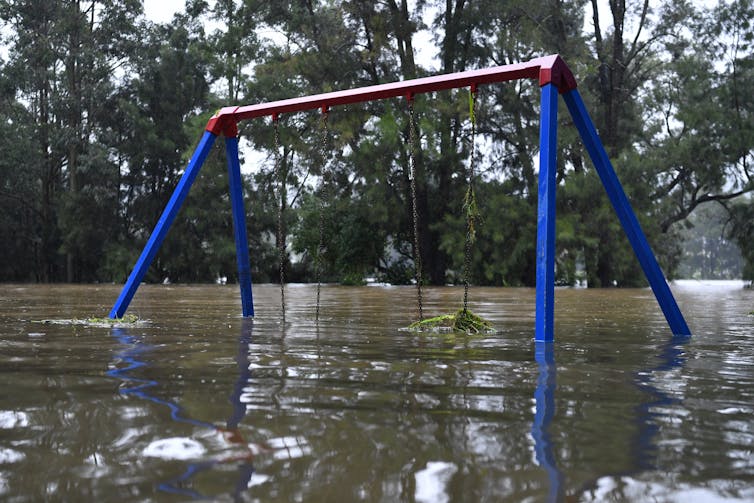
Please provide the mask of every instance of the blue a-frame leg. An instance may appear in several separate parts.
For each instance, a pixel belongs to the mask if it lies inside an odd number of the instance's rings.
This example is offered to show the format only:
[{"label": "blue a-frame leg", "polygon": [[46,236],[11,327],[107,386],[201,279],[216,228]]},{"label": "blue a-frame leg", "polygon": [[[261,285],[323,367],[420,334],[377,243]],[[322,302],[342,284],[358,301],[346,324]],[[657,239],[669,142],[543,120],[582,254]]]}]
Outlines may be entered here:
[{"label": "blue a-frame leg", "polygon": [[691,336],[690,331],[676,302],[627,198],[582,100],[577,90],[573,89],[562,95],[581,137],[625,232],[674,335],[679,336]]},{"label": "blue a-frame leg", "polygon": [[[555,226],[556,164],[557,136],[557,102],[558,90],[552,83],[542,86],[540,129],[540,163],[538,205],[535,342],[553,341]],[[684,319],[611,164],[577,89],[573,89],[563,94],[565,102],[625,232],[672,331],[675,336],[690,336],[690,331]]]},{"label": "blue a-frame leg", "polygon": [[188,193],[190,188],[199,172],[217,137],[214,133],[206,131],[203,136],[179,182],[157,223],[118,298],[109,314],[109,318],[122,318],[155,255],[159,249],[168,231]]},{"label": "blue a-frame leg", "polygon": [[233,221],[240,289],[242,304],[242,312],[244,317],[250,317],[254,316],[251,275],[243,196],[238,149],[238,137],[226,137],[226,154],[228,167],[231,203],[232,207]]},{"label": "blue a-frame leg", "polygon": [[[123,317],[134,295],[166,236],[168,231],[209,153],[217,137],[213,132],[206,131],[194,152],[185,171],[157,223],[119,296],[109,314],[112,319]],[[238,137],[226,137],[226,148],[233,215],[233,224],[236,243],[243,316],[254,316],[248,248],[238,150]]]},{"label": "blue a-frame leg", "polygon": [[554,329],[554,287],[556,200],[556,169],[558,89],[553,83],[541,87],[540,140],[537,233],[536,258],[536,290],[535,341],[553,341]]}]

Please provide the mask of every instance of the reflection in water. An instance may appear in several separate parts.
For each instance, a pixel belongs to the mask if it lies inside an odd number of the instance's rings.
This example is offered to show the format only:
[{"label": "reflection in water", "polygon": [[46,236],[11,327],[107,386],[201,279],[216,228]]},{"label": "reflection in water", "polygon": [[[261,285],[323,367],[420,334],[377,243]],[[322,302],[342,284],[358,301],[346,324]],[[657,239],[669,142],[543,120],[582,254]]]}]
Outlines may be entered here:
[{"label": "reflection in water", "polygon": [[535,452],[537,463],[547,471],[550,487],[547,501],[560,501],[563,496],[563,474],[558,468],[555,460],[549,428],[555,412],[555,405],[554,398],[556,386],[556,368],[554,356],[553,343],[549,342],[535,342],[535,359],[538,364],[539,372],[535,394],[535,414],[532,426],[531,433],[535,443]]},{"label": "reflection in water", "polygon": [[668,392],[661,389],[657,384],[657,373],[665,372],[682,367],[685,362],[684,346],[689,342],[689,338],[684,336],[674,336],[662,345],[662,349],[658,356],[660,364],[652,368],[638,372],[635,382],[639,388],[651,397],[637,406],[636,412],[636,419],[638,427],[638,438],[635,449],[636,463],[640,470],[652,470],[657,469],[657,447],[655,443],[655,438],[660,428],[658,421],[665,413],[661,411],[670,406],[680,404],[680,400]]},{"label": "reflection in water", "polygon": [[[666,499],[653,491],[662,491],[661,486],[642,482],[635,478],[639,473],[649,473],[661,469],[661,461],[658,451],[657,438],[663,419],[667,419],[669,407],[673,406],[678,407],[682,406],[682,400],[674,395],[675,392],[662,389],[661,378],[663,373],[682,368],[686,360],[684,347],[691,339],[686,336],[673,336],[663,343],[656,358],[661,363],[650,368],[638,371],[635,376],[634,384],[649,397],[637,405],[633,417],[637,432],[637,437],[631,446],[633,462],[633,469],[600,477],[583,485],[580,493],[588,501],[651,499],[653,500]],[[682,497],[677,501],[686,499]]]},{"label": "reflection in water", "polygon": [[232,405],[232,412],[226,423],[226,428],[220,428],[211,423],[187,417],[179,405],[171,401],[159,398],[149,393],[149,389],[158,385],[157,381],[135,377],[128,374],[137,368],[148,367],[147,363],[139,359],[141,355],[150,351],[152,346],[144,344],[136,337],[128,334],[125,328],[113,328],[113,336],[127,348],[115,355],[118,361],[128,363],[126,367],[114,368],[106,374],[130,383],[140,383],[136,386],[121,388],[120,393],[133,395],[168,407],[171,413],[171,418],[175,421],[211,429],[220,433],[227,442],[244,446],[246,452],[241,455],[190,463],[184,473],[157,486],[160,491],[200,499],[208,497],[195,490],[187,488],[189,481],[199,473],[211,469],[219,463],[230,462],[239,462],[237,483],[233,493],[234,499],[239,500],[242,494],[248,487],[254,473],[251,450],[238,430],[239,425],[246,413],[246,406],[241,401],[243,389],[250,377],[248,350],[252,337],[253,320],[243,319],[238,345],[237,362],[239,374],[232,393],[229,398]]},{"label": "reflection in water", "polygon": [[[704,306],[693,310],[694,337],[685,345],[669,344],[666,323],[649,290],[561,290],[557,363],[556,413],[552,414],[555,368],[531,344],[533,290],[480,288],[474,311],[491,318],[503,333],[490,337],[446,339],[399,332],[411,316],[411,287],[326,287],[318,332],[313,321],[314,286],[287,287],[290,294],[282,340],[277,285],[262,285],[248,355],[242,354],[248,331],[241,333],[236,288],[144,285],[140,310],[142,318],[160,319],[159,324],[113,333],[112,328],[33,323],[35,319],[84,318],[96,312],[107,286],[52,285],[15,287],[2,285],[0,289],[0,341],[3,347],[0,406],[0,500],[190,501],[199,495],[171,494],[166,491],[195,490],[209,500],[232,501],[234,488],[243,485],[252,460],[239,458],[252,448],[254,473],[239,498],[264,501],[411,501],[417,499],[416,475],[440,462],[454,472],[442,489],[451,501],[546,501],[559,495],[577,501],[754,501],[754,437],[751,418],[754,398],[754,290],[717,291],[680,289],[681,306]],[[458,289],[440,288],[427,290],[427,310],[446,312],[458,299]],[[169,448],[187,442],[183,457],[148,457],[147,445]],[[222,432],[236,425],[251,445],[232,444]],[[239,372],[248,375],[247,357],[252,371],[241,397],[249,412],[237,403]],[[148,396],[173,402],[172,408]],[[196,418],[201,424],[177,422]]]},{"label": "reflection in water", "polygon": [[117,359],[129,365],[121,368],[115,368],[107,372],[108,376],[115,377],[127,383],[140,383],[132,387],[119,388],[120,393],[126,395],[130,394],[168,407],[171,412],[171,418],[175,421],[202,427],[214,428],[213,424],[186,417],[180,406],[172,402],[157,397],[149,393],[149,389],[158,385],[157,381],[130,376],[129,372],[148,365],[139,359],[140,355],[151,351],[153,347],[139,341],[137,337],[128,334],[126,328],[113,328],[113,336],[127,348],[116,354]]}]

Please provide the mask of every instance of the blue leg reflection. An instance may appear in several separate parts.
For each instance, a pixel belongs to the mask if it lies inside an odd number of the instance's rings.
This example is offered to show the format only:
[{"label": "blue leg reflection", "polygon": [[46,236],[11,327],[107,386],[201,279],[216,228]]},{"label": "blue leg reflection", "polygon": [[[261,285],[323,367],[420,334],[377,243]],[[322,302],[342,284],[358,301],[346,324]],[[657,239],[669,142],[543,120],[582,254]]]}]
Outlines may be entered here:
[{"label": "blue leg reflection", "polygon": [[555,410],[554,400],[556,385],[556,367],[552,342],[535,342],[535,359],[538,364],[539,373],[535,395],[535,414],[532,426],[531,433],[535,443],[535,453],[537,462],[547,471],[550,487],[547,501],[554,502],[562,500],[564,496],[563,489],[563,476],[556,464],[549,429]]},{"label": "blue leg reflection", "polygon": [[125,328],[113,328],[113,334],[119,342],[128,347],[116,355],[119,360],[128,364],[128,366],[114,369],[107,372],[108,376],[115,377],[127,383],[135,383],[135,386],[121,388],[119,392],[126,395],[130,394],[165,406],[170,410],[172,420],[201,427],[215,428],[213,424],[186,417],[181,407],[173,402],[159,398],[149,393],[149,388],[159,385],[157,381],[133,377],[128,373],[138,368],[147,367],[146,363],[138,359],[141,354],[149,352],[153,346],[142,344],[136,337],[129,335]]},{"label": "blue leg reflection", "polygon": [[[122,328],[113,328],[113,335],[126,348],[116,355],[117,360],[128,365],[107,371],[107,375],[137,385],[119,389],[121,394],[132,395],[166,406],[170,411],[172,420],[222,432],[227,441],[247,444],[238,431],[238,427],[246,412],[246,407],[241,401],[241,393],[250,376],[248,357],[248,346],[251,342],[253,321],[245,318],[242,322],[237,359],[239,375],[230,398],[232,406],[232,413],[226,424],[228,428],[220,428],[211,423],[188,417],[180,406],[175,403],[150,394],[149,389],[158,385],[157,381],[134,377],[128,373],[149,365],[140,359],[141,355],[150,351],[152,346],[145,344]],[[239,462],[239,474],[233,494],[234,500],[241,501],[243,492],[247,490],[249,482],[254,472],[251,453],[250,455],[225,459],[216,459],[189,464],[185,472],[179,476],[157,485],[158,490],[169,493],[178,494],[195,499],[207,499],[206,495],[189,488],[191,480],[198,473],[208,470],[223,462]]]},{"label": "blue leg reflection", "polygon": [[635,445],[635,454],[637,465],[640,470],[656,470],[657,450],[655,438],[660,429],[658,418],[662,415],[655,410],[668,407],[680,403],[679,399],[655,385],[655,372],[666,372],[683,366],[686,360],[684,346],[689,342],[689,338],[684,336],[674,336],[664,344],[658,358],[660,362],[657,366],[637,373],[636,384],[644,392],[649,394],[650,398],[637,406],[636,419],[638,423],[638,440]]}]

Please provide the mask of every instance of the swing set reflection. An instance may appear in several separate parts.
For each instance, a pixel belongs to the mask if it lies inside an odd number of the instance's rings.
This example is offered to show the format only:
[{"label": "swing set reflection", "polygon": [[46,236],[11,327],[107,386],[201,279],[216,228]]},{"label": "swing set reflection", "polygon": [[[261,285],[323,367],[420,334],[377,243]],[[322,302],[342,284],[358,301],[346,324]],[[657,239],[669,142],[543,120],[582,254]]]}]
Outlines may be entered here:
[{"label": "swing set reflection", "polygon": [[[224,427],[190,417],[181,406],[169,399],[159,397],[156,392],[159,384],[156,380],[133,376],[134,371],[150,367],[144,357],[152,351],[153,347],[142,342],[139,337],[129,334],[127,328],[114,328],[112,334],[124,348],[116,354],[114,368],[107,372],[108,376],[121,380],[124,384],[119,390],[120,394],[133,396],[168,408],[172,421],[191,425],[218,434],[224,444],[228,447],[227,452],[210,460],[191,462],[183,473],[169,480],[158,484],[157,489],[163,492],[177,494],[196,499],[206,498],[207,496],[192,488],[190,481],[200,473],[225,464],[237,464],[238,474],[233,494],[236,498],[249,487],[255,474],[254,463],[254,455],[272,448],[248,443],[239,427],[246,414],[246,406],[241,399],[243,390],[251,375],[249,368],[248,349],[252,339],[252,320],[244,320],[238,342],[238,352],[236,358],[238,370],[238,376],[229,399],[232,406],[232,411]],[[186,450],[186,445],[176,445],[187,439],[167,439],[159,444],[150,444],[151,450],[159,455],[161,450],[166,451],[180,449]],[[200,457],[205,451],[200,445],[192,457]]]}]

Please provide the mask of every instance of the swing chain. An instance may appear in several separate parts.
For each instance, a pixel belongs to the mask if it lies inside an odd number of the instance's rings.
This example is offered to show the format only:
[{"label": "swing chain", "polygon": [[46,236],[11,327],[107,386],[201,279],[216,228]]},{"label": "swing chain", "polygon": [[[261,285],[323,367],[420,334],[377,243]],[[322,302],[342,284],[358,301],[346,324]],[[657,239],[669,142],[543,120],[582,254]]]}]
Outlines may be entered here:
[{"label": "swing chain", "polygon": [[414,260],[415,264],[415,278],[417,293],[417,300],[419,321],[423,321],[422,280],[422,267],[421,252],[419,244],[419,217],[417,200],[416,159],[418,152],[416,125],[416,121],[413,102],[413,96],[408,96],[409,115],[410,169],[409,173],[412,203],[413,231]]},{"label": "swing chain", "polygon": [[282,171],[280,149],[280,138],[279,119],[276,113],[272,118],[274,133],[274,149],[275,153],[274,172],[274,177],[278,184],[279,194],[277,222],[277,240],[279,260],[280,288],[282,315],[283,322],[285,322],[285,293],[284,289],[285,279],[284,264],[285,266],[285,245],[284,240],[283,225],[285,194],[285,180],[282,175]]},{"label": "swing chain", "polygon": [[476,119],[476,109],[477,93],[476,86],[472,86],[469,92],[469,116],[471,124],[471,142],[467,192],[464,201],[464,210],[466,214],[466,230],[464,256],[464,267],[463,271],[464,283],[463,312],[467,312],[468,306],[468,298],[470,271],[471,265],[472,244],[475,239],[476,228],[476,224],[478,217],[478,211],[474,188],[476,154],[475,149]]},{"label": "swing chain", "polygon": [[315,320],[318,321],[320,316],[320,300],[322,277],[323,261],[323,257],[325,249],[325,222],[326,201],[329,191],[327,164],[327,159],[329,132],[328,116],[329,112],[328,107],[322,107],[321,122],[320,163],[321,161],[321,185],[319,201],[319,242],[316,257],[316,275],[317,283]]}]

